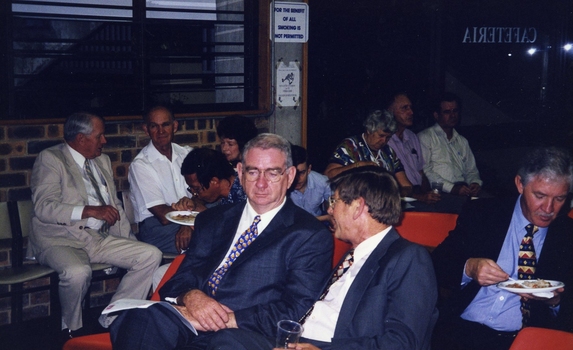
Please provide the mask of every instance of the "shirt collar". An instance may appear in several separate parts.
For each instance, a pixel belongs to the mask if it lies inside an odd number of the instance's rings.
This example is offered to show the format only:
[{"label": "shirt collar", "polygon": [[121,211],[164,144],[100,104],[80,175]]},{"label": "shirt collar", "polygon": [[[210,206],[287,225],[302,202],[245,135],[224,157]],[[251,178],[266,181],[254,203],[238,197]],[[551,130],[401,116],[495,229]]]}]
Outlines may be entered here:
[{"label": "shirt collar", "polygon": [[86,158],[77,151],[70,146],[70,145],[66,143],[66,145],[68,148],[70,152],[72,157],[79,167],[83,169]]},{"label": "shirt collar", "polygon": [[[150,141],[148,146],[147,155],[151,162],[152,161],[159,159],[167,159],[167,157],[166,157],[158,151],[151,140]],[[173,148],[173,143],[170,144],[170,145],[172,149],[172,157],[176,157],[176,155]]]},{"label": "shirt collar", "polygon": [[[523,229],[530,223],[527,218],[523,214],[520,202],[523,195],[519,195],[515,205],[512,217],[512,223],[513,221],[518,230],[521,239],[525,233],[525,231],[521,232],[520,228]],[[545,235],[548,229],[548,227],[543,228],[538,226],[538,230],[535,236]]]},{"label": "shirt collar", "polygon": [[[437,133],[444,136],[447,140],[447,136],[445,132],[437,122],[435,125],[436,134]],[[452,139],[449,140],[450,142],[458,137],[459,134],[457,132],[455,128],[453,128],[452,131]]]},{"label": "shirt collar", "polygon": [[365,256],[369,256],[387,234],[393,226],[389,226],[389,227],[368,238],[362,242],[355,248],[354,253],[354,261],[358,261]]}]

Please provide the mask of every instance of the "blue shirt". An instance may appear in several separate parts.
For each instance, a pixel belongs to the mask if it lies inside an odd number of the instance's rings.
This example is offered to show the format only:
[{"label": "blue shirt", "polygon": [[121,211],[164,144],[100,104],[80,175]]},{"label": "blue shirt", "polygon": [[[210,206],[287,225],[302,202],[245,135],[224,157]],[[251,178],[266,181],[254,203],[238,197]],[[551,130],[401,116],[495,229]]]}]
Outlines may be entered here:
[{"label": "blue shirt", "polygon": [[[471,321],[483,324],[491,328],[501,331],[515,331],[522,328],[522,314],[520,310],[521,303],[519,295],[502,290],[496,287],[496,285],[491,285],[486,287],[481,287],[479,291],[473,300],[461,315],[461,318]],[[517,279],[518,254],[520,249],[520,244],[526,233],[525,227],[530,223],[523,215],[520,204],[521,195],[515,205],[509,228],[496,263],[507,273],[513,278]],[[534,247],[537,259],[540,257],[548,229],[540,227],[538,232],[533,236]],[[465,275],[465,270],[462,279],[462,285],[466,284],[472,279]]]},{"label": "blue shirt", "polygon": [[307,178],[307,185],[304,193],[297,190],[291,191],[290,197],[295,204],[315,216],[319,216],[324,214],[322,207],[322,203],[329,200],[327,199],[331,196],[331,192],[327,177],[314,171],[310,171]]}]

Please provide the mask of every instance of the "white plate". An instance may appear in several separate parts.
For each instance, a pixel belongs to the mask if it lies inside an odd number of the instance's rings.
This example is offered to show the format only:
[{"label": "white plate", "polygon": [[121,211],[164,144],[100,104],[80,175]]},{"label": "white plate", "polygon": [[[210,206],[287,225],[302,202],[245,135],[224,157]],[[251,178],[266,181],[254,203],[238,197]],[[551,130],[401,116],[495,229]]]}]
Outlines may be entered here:
[{"label": "white plate", "polygon": [[407,202],[411,202],[416,201],[416,199],[411,197],[401,197],[401,200]]},{"label": "white plate", "polygon": [[[529,293],[544,293],[551,292],[554,290],[565,286],[563,282],[552,280],[545,280],[552,285],[551,287],[541,288],[531,288],[527,287],[523,288],[516,288],[508,287],[508,285],[517,284],[522,284],[527,280],[519,280],[517,281],[506,281],[498,283],[497,286],[499,288],[508,291],[512,293],[520,294]],[[548,296],[545,294],[538,295],[542,297]]]},{"label": "white plate", "polygon": [[[171,212],[170,212],[165,215],[166,219],[174,223],[187,226],[194,226],[195,217],[199,214],[199,212],[193,211],[173,211]],[[178,216],[190,216],[189,218],[183,219],[179,219],[175,218]]]}]

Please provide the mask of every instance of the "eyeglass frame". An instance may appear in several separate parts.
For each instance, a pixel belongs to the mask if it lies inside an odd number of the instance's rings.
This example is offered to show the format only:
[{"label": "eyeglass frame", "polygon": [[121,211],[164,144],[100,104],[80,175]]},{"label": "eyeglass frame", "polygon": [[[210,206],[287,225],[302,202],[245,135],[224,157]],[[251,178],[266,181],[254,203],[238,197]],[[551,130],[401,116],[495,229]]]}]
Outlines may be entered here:
[{"label": "eyeglass frame", "polygon": [[187,191],[191,193],[193,196],[197,196],[200,193],[205,190],[204,186],[202,184],[199,189],[196,192],[196,189],[189,186],[187,187]]},{"label": "eyeglass frame", "polygon": [[330,196],[328,199],[329,208],[333,208],[336,202],[340,200],[341,202],[342,200],[342,198],[334,198],[334,196]]},{"label": "eyeglass frame", "polygon": [[[279,182],[282,178],[282,177],[286,172],[288,168],[282,169],[283,168],[271,168],[265,169],[261,171],[260,169],[256,168],[246,167],[243,171],[243,175],[245,176],[245,180],[249,182],[255,182],[259,180],[262,173],[264,175],[263,176],[268,182],[275,183]],[[267,177],[268,172],[276,171],[278,172],[282,170],[282,172],[276,174],[276,179],[274,180]],[[256,171],[257,173],[256,177],[254,178],[249,179],[250,175],[248,173],[252,171]]]}]

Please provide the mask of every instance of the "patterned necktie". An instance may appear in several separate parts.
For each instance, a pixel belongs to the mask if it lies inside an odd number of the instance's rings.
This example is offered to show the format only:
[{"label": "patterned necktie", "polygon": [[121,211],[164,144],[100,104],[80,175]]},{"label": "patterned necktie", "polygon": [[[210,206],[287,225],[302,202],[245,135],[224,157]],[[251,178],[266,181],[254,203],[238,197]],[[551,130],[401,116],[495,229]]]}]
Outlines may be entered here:
[{"label": "patterned necktie", "polygon": [[[329,291],[331,286],[342,277],[342,276],[352,265],[354,261],[354,251],[352,248],[347,254],[342,262],[333,273],[332,277],[324,291],[319,298],[318,301],[324,300]],[[314,308],[314,304],[303,316],[299,321],[299,323],[303,324],[309,315],[310,315]]]},{"label": "patterned necktie", "polygon": [[[104,205],[106,205],[106,202],[100,190],[100,188],[89,163],[88,159],[85,159],[84,168],[87,175],[91,183],[94,188],[99,201]],[[104,219],[104,221],[98,232],[104,237],[104,238],[108,236],[109,232],[109,225]]]},{"label": "patterned necktie", "polygon": [[[529,224],[525,227],[526,231],[526,234],[522,240],[518,257],[518,279],[523,280],[530,280],[535,278],[536,263],[537,263],[533,242],[533,235],[538,231],[538,227],[531,224]],[[521,301],[522,323],[523,327],[525,327],[530,317],[530,303],[522,298]]]},{"label": "patterned necktie", "polygon": [[257,226],[261,219],[258,214],[249,228],[244,232],[241,235],[235,243],[229,254],[222,265],[213,273],[209,280],[208,284],[211,295],[215,296],[217,289],[222,278],[233,263],[240,255],[258,236],[258,230]]}]

